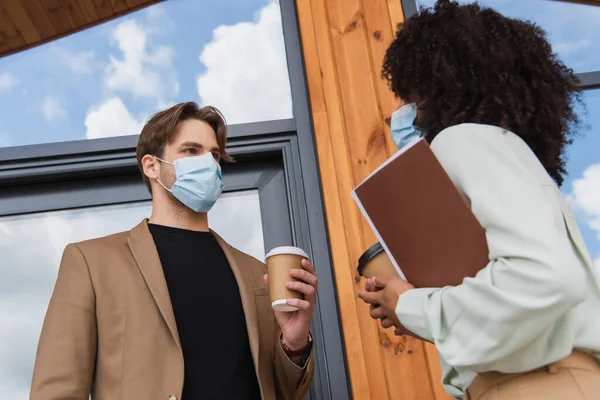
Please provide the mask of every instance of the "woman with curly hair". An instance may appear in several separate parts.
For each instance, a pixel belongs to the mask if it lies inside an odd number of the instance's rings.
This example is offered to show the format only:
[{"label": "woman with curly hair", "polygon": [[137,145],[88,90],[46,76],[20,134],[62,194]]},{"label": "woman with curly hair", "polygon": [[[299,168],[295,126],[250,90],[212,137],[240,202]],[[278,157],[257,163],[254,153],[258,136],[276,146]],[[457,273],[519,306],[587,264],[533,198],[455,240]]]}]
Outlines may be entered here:
[{"label": "woman with curly hair", "polygon": [[454,1],[440,0],[435,5],[406,20],[388,49],[383,66],[383,74],[395,95],[406,104],[393,115],[391,128],[394,141],[400,146],[419,136],[424,137],[486,231],[490,262],[473,278],[467,278],[459,286],[439,288],[416,288],[399,278],[378,277],[368,281],[360,297],[371,305],[371,315],[387,327],[396,326],[396,334],[409,334],[434,343],[439,351],[445,389],[456,398],[510,400],[600,399],[600,281],[573,215],[559,189],[565,173],[565,149],[579,124],[574,108],[581,98],[577,78],[556,56],[541,29],[534,24],[505,17],[491,9],[474,4],[460,5]]}]

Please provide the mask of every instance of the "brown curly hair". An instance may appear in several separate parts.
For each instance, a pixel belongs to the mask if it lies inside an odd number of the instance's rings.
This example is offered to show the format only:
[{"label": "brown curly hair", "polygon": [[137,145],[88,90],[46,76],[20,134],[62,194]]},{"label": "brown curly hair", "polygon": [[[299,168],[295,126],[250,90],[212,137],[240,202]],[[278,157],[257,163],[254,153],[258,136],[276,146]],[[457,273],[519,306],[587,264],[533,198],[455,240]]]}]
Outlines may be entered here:
[{"label": "brown curly hair", "polygon": [[418,101],[418,117],[415,124],[425,132],[429,143],[445,128],[462,123],[475,123],[499,126],[520,136],[530,147],[558,185],[562,185],[566,159],[564,153],[580,123],[574,108],[577,102],[582,104],[578,80],[571,69],[565,66],[553,51],[544,31],[534,23],[508,18],[489,8],[485,8],[476,3],[460,5],[455,1],[439,0],[432,9],[424,9],[398,26],[395,39],[387,50],[381,73],[397,97],[406,102]]}]

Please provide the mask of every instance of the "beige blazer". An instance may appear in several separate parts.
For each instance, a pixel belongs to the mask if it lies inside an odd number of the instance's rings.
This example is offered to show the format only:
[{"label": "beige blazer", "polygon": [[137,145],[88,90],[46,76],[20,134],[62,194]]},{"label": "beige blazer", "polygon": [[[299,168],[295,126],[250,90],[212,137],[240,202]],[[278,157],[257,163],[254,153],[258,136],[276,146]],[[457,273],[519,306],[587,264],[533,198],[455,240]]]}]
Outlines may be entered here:
[{"label": "beige blazer", "polygon": [[[180,399],[184,382],[184,362],[175,319],[166,282],[154,242],[145,220],[131,231],[79,243],[68,245],[64,252],[55,287],[44,322],[36,358],[31,393],[31,400],[87,399],[90,393],[93,400],[139,399],[150,400]],[[279,343],[279,328],[273,313],[263,279],[266,268],[263,263],[231,247],[215,234],[230,264],[238,284],[246,319],[251,350],[263,399],[305,399],[315,371],[312,354],[302,369],[286,356]],[[217,307],[216,303],[198,305],[198,318],[202,318],[202,307]],[[227,329],[227,327],[214,327],[206,320],[206,329]]]}]

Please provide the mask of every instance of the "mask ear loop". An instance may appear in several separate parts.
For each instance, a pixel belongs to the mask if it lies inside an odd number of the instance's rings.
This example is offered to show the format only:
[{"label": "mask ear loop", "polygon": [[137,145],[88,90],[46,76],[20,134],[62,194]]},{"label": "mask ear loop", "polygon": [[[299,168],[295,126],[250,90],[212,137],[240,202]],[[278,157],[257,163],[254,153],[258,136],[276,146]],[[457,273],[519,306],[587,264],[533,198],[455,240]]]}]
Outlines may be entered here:
[{"label": "mask ear loop", "polygon": [[155,156],[155,158],[161,162],[172,165],[174,165],[174,163],[173,162],[169,162],[160,158]]},{"label": "mask ear loop", "polygon": [[167,191],[171,193],[172,193],[171,189],[168,189],[158,178],[154,179]]},{"label": "mask ear loop", "polygon": [[[167,191],[171,193],[172,193],[172,190],[167,188],[158,178],[154,179]],[[161,162],[172,165],[174,165],[174,163],[170,162],[167,161],[155,156],[155,158]]]}]

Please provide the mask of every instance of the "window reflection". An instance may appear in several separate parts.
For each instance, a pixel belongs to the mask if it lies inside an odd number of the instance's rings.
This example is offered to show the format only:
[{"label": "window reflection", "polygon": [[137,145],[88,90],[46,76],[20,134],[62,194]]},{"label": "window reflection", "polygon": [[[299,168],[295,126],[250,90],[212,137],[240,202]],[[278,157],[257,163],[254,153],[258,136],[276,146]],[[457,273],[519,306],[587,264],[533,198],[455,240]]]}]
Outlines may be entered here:
[{"label": "window reflection", "polygon": [[291,95],[285,53],[279,3],[273,0],[213,1],[180,0],[164,2],[37,47],[0,59],[0,147],[138,134],[147,117],[158,110],[182,101],[191,101],[218,106],[231,124],[288,118],[292,117]]},{"label": "window reflection", "polygon": [[[537,0],[478,0],[481,5],[490,7],[507,16],[532,21],[540,25],[548,34],[551,43],[563,62],[578,73],[600,70],[600,31],[597,26],[600,19],[600,6],[580,4],[559,1]],[[418,0],[419,7],[431,7],[435,4],[436,0]],[[472,0],[459,0],[459,3],[472,3]]]},{"label": "window reflection", "polygon": [[[151,205],[147,202],[34,214],[0,219],[0,253],[2,257],[0,270],[0,399],[28,400],[36,349],[43,320],[54,285],[63,249],[69,243],[103,236],[130,229],[151,213]],[[250,190],[224,194],[209,214],[209,225],[233,246],[261,260],[265,255],[258,191]]]}]

